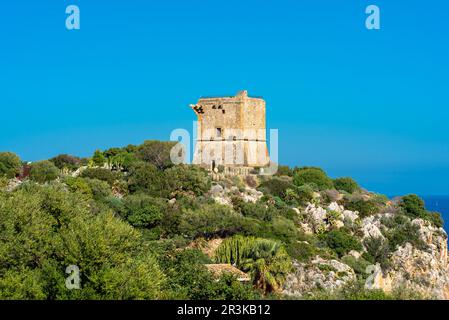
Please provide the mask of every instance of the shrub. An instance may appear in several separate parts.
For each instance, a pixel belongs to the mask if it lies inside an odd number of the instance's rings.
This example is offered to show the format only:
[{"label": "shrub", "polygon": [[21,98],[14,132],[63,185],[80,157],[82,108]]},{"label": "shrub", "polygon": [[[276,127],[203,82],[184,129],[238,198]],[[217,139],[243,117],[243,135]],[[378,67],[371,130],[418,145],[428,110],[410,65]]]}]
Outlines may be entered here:
[{"label": "shrub", "polygon": [[250,202],[246,202],[239,197],[233,197],[232,199],[234,207],[236,211],[241,213],[243,216],[256,218],[260,220],[267,221],[271,221],[276,213],[276,209],[272,207],[268,207],[264,204],[260,202],[254,203]]},{"label": "shrub", "polygon": [[20,173],[21,167],[21,161],[19,157],[15,154],[10,152],[0,152],[0,176],[5,176],[10,179],[11,178],[13,178]]},{"label": "shrub", "polygon": [[166,170],[165,173],[166,180],[172,196],[174,196],[178,194],[182,194],[186,192],[190,192],[197,196],[203,195],[205,193],[209,190],[211,186],[211,182],[209,177],[206,171],[198,166],[190,165],[176,165]]},{"label": "shrub", "polygon": [[354,211],[358,211],[361,218],[376,214],[378,211],[378,207],[374,201],[370,200],[357,199],[352,201],[345,204],[345,208],[348,210]]},{"label": "shrub", "polygon": [[317,252],[316,247],[315,247],[310,244],[306,242],[299,242],[297,241],[292,243],[287,246],[287,251],[290,256],[295,259],[301,262],[308,262],[313,258],[316,256]]},{"label": "shrub", "polygon": [[[140,234],[129,225],[105,211],[92,215],[88,202],[73,193],[68,192],[58,185],[43,185],[28,184],[28,186],[16,190],[7,196],[0,194],[0,227],[2,234],[0,241],[0,272],[2,276],[0,282],[0,299],[12,298],[19,299],[44,299],[48,300],[61,299],[69,300],[78,299],[156,299],[162,297],[162,285],[165,279],[154,257],[142,245]],[[80,268],[82,277],[81,290],[67,290],[64,284],[67,276],[65,272],[67,265],[75,264]]]},{"label": "shrub", "polygon": [[124,207],[124,215],[130,224],[136,227],[153,227],[157,225],[162,220],[163,214],[163,210],[165,206],[165,202],[162,200],[153,198],[147,195],[141,194],[126,196],[123,201]]},{"label": "shrub", "polygon": [[354,250],[358,251],[362,249],[361,243],[358,240],[358,239],[346,232],[341,230],[332,230],[319,236],[324,241],[327,246],[337,253],[340,257],[348,253],[349,251]]},{"label": "shrub", "polygon": [[400,206],[403,210],[405,214],[413,219],[414,218],[419,218],[425,215],[425,209],[424,202],[421,198],[414,194],[410,194],[410,195],[403,196],[400,201]]},{"label": "shrub", "polygon": [[169,185],[164,172],[157,169],[154,165],[147,163],[140,163],[134,168],[129,172],[128,179],[128,188],[131,193],[139,192],[143,192],[148,194],[152,196],[163,197],[169,197]]},{"label": "shrub", "polygon": [[418,226],[411,223],[412,222],[407,221],[407,222],[402,224],[398,224],[394,227],[385,232],[385,235],[388,240],[389,248],[390,246],[390,251],[394,251],[400,246],[404,245],[407,242],[411,243],[415,247],[419,249],[426,249],[427,247],[426,243],[421,239]]},{"label": "shrub", "polygon": [[50,159],[49,161],[53,162],[55,166],[59,168],[60,170],[65,169],[71,170],[75,170],[79,168],[81,163],[81,159],[77,157],[66,154],[62,154]]},{"label": "shrub", "polygon": [[388,241],[381,238],[380,237],[376,238],[369,237],[362,242],[366,250],[363,254],[363,258],[373,264],[379,263],[383,270],[388,270],[391,264],[389,257],[390,250],[389,246]]},{"label": "shrub", "polygon": [[348,193],[352,193],[360,189],[359,185],[353,179],[349,177],[342,177],[344,178],[339,178],[335,179],[333,183],[335,188],[335,189],[348,192]]},{"label": "shrub", "polygon": [[40,161],[32,164],[31,166],[30,175],[30,179],[37,182],[42,183],[48,182],[56,179],[59,177],[60,173],[59,169],[51,162],[47,160],[43,161]]},{"label": "shrub", "polygon": [[149,140],[146,141],[140,146],[138,148],[137,156],[144,161],[149,163],[153,165],[157,168],[162,170],[169,167],[173,165],[173,164],[170,158],[170,152],[174,145],[175,146],[177,142],[165,142],[159,141]]},{"label": "shrub", "polygon": [[214,295],[213,288],[213,278],[204,265],[206,263],[210,263],[210,259],[197,249],[191,249],[179,250],[171,249],[159,254],[159,263],[165,272],[167,280],[164,289],[169,292],[169,297],[173,299],[208,299]]},{"label": "shrub", "polygon": [[281,198],[285,198],[287,189],[291,189],[295,187],[288,181],[278,178],[274,177],[261,183],[259,187],[259,188],[262,192],[270,194]]},{"label": "shrub", "polygon": [[319,190],[333,189],[333,185],[332,181],[326,174],[323,170],[319,168],[309,167],[304,167],[295,170],[293,178],[293,183],[297,186],[301,186],[305,184],[315,184]]},{"label": "shrub", "polygon": [[101,180],[95,179],[86,178],[85,180],[89,186],[92,191],[93,198],[96,200],[103,200],[108,197],[112,196],[112,191],[110,185],[106,182]]},{"label": "shrub", "polygon": [[70,191],[78,193],[82,195],[87,198],[91,198],[93,195],[92,190],[90,187],[88,182],[84,179],[80,177],[66,177],[64,180]]},{"label": "shrub", "polygon": [[412,219],[419,218],[426,220],[438,227],[442,227],[444,223],[442,218],[440,214],[435,212],[428,212],[425,208],[425,203],[421,198],[414,194],[410,194],[405,196],[401,198],[399,205],[405,215],[406,215]]},{"label": "shrub", "polygon": [[187,209],[183,210],[179,227],[179,231],[183,234],[192,238],[200,236],[207,238],[211,238],[215,236],[222,236],[231,235],[237,232],[241,226],[241,217],[226,206],[217,204],[207,204],[195,209]]},{"label": "shrub", "polygon": [[102,152],[100,150],[96,150],[93,155],[92,157],[92,161],[95,166],[99,166],[100,167],[104,165],[106,161],[106,159]]},{"label": "shrub", "polygon": [[278,176],[293,176],[293,170],[290,169],[289,166],[283,165],[279,165],[276,174]]},{"label": "shrub", "polygon": [[114,182],[122,177],[121,173],[111,171],[111,170],[103,168],[88,168],[83,171],[82,172],[80,176],[84,178],[95,179],[96,179],[107,182],[109,185],[113,185]]}]

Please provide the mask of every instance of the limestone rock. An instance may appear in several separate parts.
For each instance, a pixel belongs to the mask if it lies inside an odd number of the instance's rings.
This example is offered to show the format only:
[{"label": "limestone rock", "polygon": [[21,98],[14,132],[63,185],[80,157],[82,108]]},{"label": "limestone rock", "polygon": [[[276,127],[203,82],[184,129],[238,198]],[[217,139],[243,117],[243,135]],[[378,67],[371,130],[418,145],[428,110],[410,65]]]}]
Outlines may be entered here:
[{"label": "limestone rock", "polygon": [[317,290],[323,289],[328,292],[332,292],[355,280],[356,276],[353,269],[347,265],[336,260],[326,260],[317,256],[312,262],[308,264],[295,261],[293,262],[294,272],[288,275],[285,283],[284,284],[283,293],[292,296],[302,296],[307,293],[312,293]]}]

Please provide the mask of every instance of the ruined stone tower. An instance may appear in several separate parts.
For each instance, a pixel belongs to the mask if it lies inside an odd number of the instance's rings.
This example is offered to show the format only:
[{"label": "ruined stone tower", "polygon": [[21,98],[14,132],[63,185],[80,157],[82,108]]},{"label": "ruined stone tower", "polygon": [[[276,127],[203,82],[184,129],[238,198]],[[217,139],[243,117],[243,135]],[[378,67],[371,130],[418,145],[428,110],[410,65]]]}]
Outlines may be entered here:
[{"label": "ruined stone tower", "polygon": [[193,163],[208,167],[213,170],[216,166],[221,165],[228,167],[263,167],[269,164],[269,158],[266,139],[265,101],[260,98],[256,98],[248,97],[247,91],[241,91],[234,97],[210,97],[200,98],[197,104],[191,106],[198,118],[197,137],[194,156]]}]

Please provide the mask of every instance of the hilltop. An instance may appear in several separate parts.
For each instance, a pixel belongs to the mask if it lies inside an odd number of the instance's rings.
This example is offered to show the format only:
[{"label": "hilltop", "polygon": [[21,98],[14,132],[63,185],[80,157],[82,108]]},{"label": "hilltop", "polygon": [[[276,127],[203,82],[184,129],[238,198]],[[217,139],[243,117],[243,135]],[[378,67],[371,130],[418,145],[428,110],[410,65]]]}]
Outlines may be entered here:
[{"label": "hilltop", "polygon": [[[200,167],[192,165],[172,165],[169,155],[173,142],[147,141],[141,145],[97,151],[90,158],[84,159],[69,155],[60,155],[48,160],[27,164],[12,153],[0,153],[0,299],[253,299],[262,298],[291,299],[382,299],[449,298],[449,285],[447,257],[447,237],[440,214],[425,210],[423,201],[417,195],[407,195],[390,200],[385,196],[366,191],[349,177],[331,179],[322,169],[313,167],[291,168],[282,165],[275,176],[259,175],[257,169],[245,176],[226,175],[221,167],[213,175]],[[66,267],[76,265],[80,272],[80,289],[69,290],[66,286]]]}]

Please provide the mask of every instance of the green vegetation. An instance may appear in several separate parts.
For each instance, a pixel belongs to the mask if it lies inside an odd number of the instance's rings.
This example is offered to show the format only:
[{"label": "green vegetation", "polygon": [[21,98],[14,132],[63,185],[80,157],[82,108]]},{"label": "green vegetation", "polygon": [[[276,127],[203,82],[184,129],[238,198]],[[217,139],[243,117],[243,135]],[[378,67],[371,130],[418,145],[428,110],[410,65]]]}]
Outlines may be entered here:
[{"label": "green vegetation", "polygon": [[316,186],[320,190],[333,189],[333,184],[332,179],[328,177],[322,169],[313,167],[302,167],[304,168],[295,169],[293,177],[293,183],[297,186],[301,186],[307,184],[312,184]]},{"label": "green vegetation", "polygon": [[358,251],[362,249],[361,243],[358,240],[358,239],[347,232],[342,230],[332,230],[328,232],[321,235],[320,237],[326,244],[330,248],[336,252],[340,257],[348,253],[349,251],[354,250]]},{"label": "green vegetation", "polygon": [[0,152],[0,176],[4,176],[8,178],[13,178],[20,173],[21,165],[21,161],[19,157],[15,154],[10,152]]},{"label": "green vegetation", "polygon": [[431,213],[426,210],[424,205],[424,201],[416,195],[412,194],[401,198],[400,206],[403,211],[405,215],[409,216],[411,218],[420,218],[428,221],[438,227],[443,227],[443,221],[440,215],[436,213]]},{"label": "green vegetation", "polygon": [[358,184],[352,178],[348,177],[344,177],[342,178],[338,178],[333,181],[333,182],[335,189],[345,191],[349,193],[353,193],[356,191],[360,190],[360,188]]},{"label": "green vegetation", "polygon": [[[359,280],[366,278],[365,267],[378,262],[385,271],[389,269],[391,252],[408,242],[424,250],[428,249],[421,240],[417,224],[412,219],[421,218],[436,226],[442,226],[441,215],[426,211],[422,200],[413,195],[405,196],[397,203],[389,202],[387,198],[364,191],[350,178],[331,179],[322,169],[310,167],[296,168],[281,166],[274,178],[253,174],[243,177],[230,175],[213,182],[207,171],[195,165],[173,165],[170,161],[170,151],[174,142],[146,141],[142,144],[96,151],[90,159],[64,154],[25,166],[14,153],[0,152],[0,299],[241,299],[282,298],[282,288],[296,261],[306,266],[318,256],[326,260],[335,259],[353,268]],[[332,295],[313,293],[315,298],[389,299],[397,296],[362,289],[357,282]],[[367,238],[361,243],[361,219],[378,213],[387,207],[395,213],[382,220],[382,238]],[[249,275],[252,281],[247,283],[239,281],[233,273],[213,274],[205,264],[229,263]],[[66,267],[76,264],[80,271],[81,290],[66,289]],[[348,209],[359,212],[359,218],[342,226],[342,213],[325,208],[334,201]],[[303,227],[312,221],[304,209],[311,202],[326,213],[312,230]],[[208,249],[208,245],[220,240],[218,248]],[[211,192],[211,184],[220,185],[217,192]],[[323,271],[334,271],[330,266],[322,264]],[[356,251],[363,256],[356,259],[351,251]]]},{"label": "green vegetation", "polygon": [[60,174],[60,170],[53,164],[53,162],[45,160],[45,161],[36,162],[31,165],[30,175],[30,179],[37,182],[41,183],[48,182],[54,180],[58,178]]},{"label": "green vegetation", "polygon": [[287,274],[291,269],[291,263],[288,255],[282,245],[278,242],[271,240],[249,237],[235,236],[224,241],[216,251],[216,258],[218,262],[224,263],[235,264],[252,275],[254,285],[266,293],[278,290],[284,281]]}]

